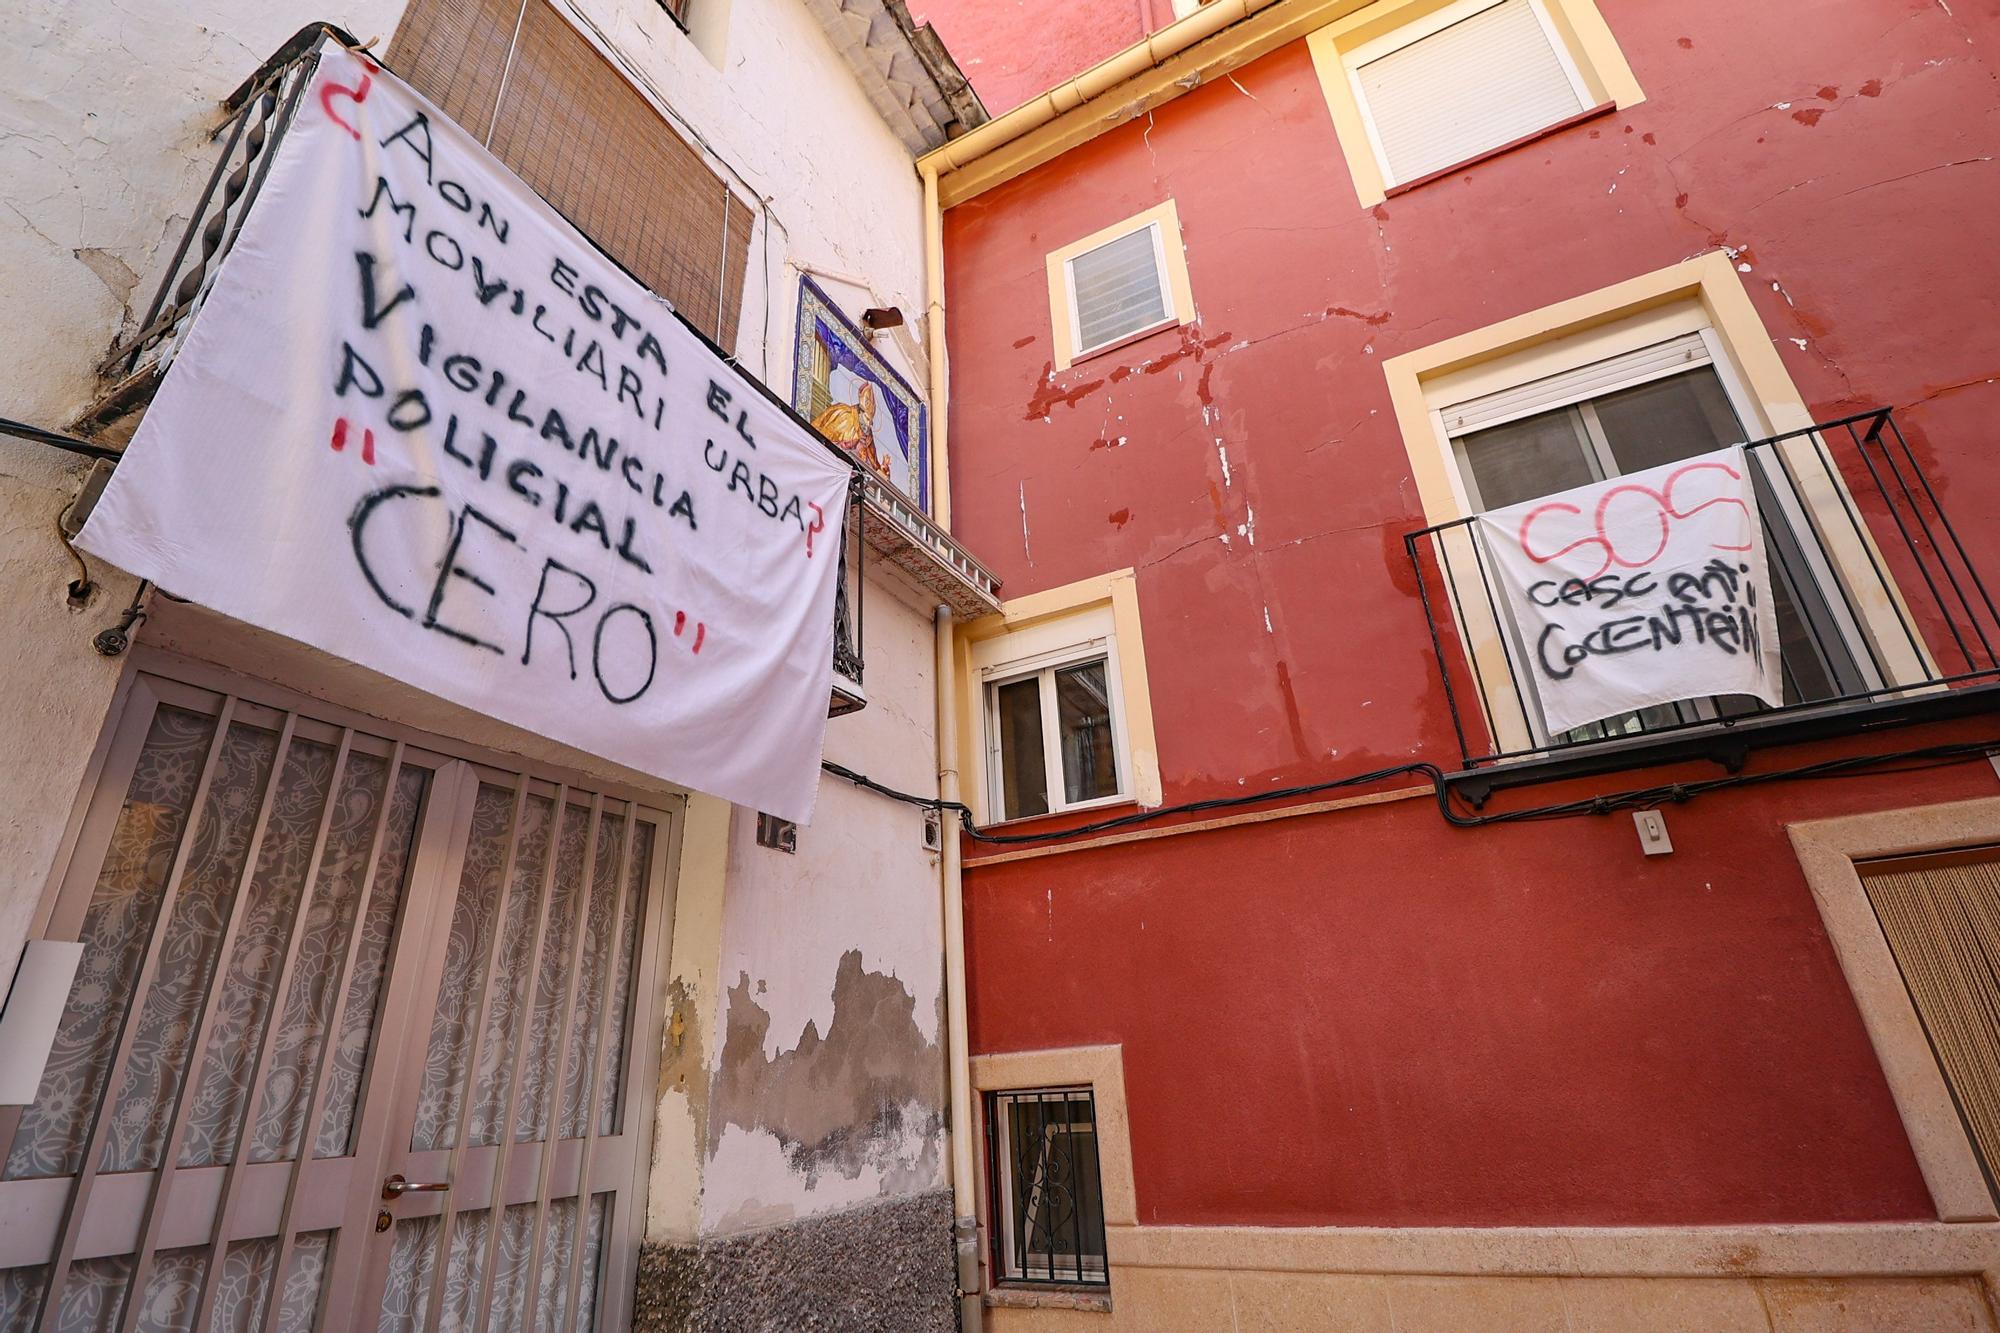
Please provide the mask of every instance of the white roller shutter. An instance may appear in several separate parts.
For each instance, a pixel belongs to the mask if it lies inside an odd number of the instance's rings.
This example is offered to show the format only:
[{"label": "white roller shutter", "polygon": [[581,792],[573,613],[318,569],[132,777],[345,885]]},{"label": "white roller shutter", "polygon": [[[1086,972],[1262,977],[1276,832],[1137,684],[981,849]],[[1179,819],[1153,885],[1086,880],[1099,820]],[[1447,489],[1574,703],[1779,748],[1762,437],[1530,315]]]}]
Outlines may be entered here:
[{"label": "white roller shutter", "polygon": [[1432,33],[1354,67],[1356,81],[1392,184],[1414,180],[1577,114],[1585,108],[1568,70],[1531,0],[1498,0]]},{"label": "white roller shutter", "polygon": [[1158,224],[1152,224],[1083,253],[1069,261],[1070,283],[1078,352],[1087,351],[1163,321],[1168,316],[1167,299],[1158,248]]},{"label": "white roller shutter", "polygon": [[1621,355],[1441,408],[1441,413],[1448,435],[1455,436],[1481,430],[1594,397],[1615,388],[1626,388],[1713,361],[1702,333],[1697,331]]}]

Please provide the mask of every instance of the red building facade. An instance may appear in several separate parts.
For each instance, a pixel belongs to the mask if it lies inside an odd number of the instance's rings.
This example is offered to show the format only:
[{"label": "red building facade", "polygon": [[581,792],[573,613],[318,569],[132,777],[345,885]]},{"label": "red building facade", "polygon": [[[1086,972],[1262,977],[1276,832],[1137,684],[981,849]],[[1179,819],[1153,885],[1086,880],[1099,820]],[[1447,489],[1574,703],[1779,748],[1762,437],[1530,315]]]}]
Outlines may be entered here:
[{"label": "red building facade", "polygon": [[[1165,807],[1160,816],[1070,838],[965,844],[970,1043],[991,1132],[1010,1089],[1090,1089],[1100,1209],[1054,1248],[1102,1227],[1108,1267],[1080,1259],[1068,1285],[1013,1271],[1038,1205],[1002,1218],[1026,1168],[1004,1131],[988,1164],[990,1316],[1002,1324],[1052,1321],[1051,1301],[1134,1327],[1206,1327],[1263,1314],[1355,1325],[1537,1327],[1588,1312],[1642,1326],[1992,1326],[1996,1235],[1982,1077],[1995,1052],[1978,982],[1934,975],[1927,951],[1990,936],[1943,923],[1948,899],[1975,918],[2000,889],[1995,718],[2000,475],[1989,454],[2000,396],[1993,210],[2000,201],[2000,10],[1891,0],[1753,5],[1556,0],[1531,12],[1574,95],[1521,134],[1487,146],[1422,119],[1429,79],[1524,59],[1497,29],[1457,54],[1396,55],[1466,22],[1512,23],[1506,5],[1280,3],[1183,18],[1098,75],[933,155],[943,193],[952,529],[1001,575],[1009,613],[960,643],[961,728],[967,796],[989,836],[1020,838]],[[1790,442],[1800,624],[1787,709],[1729,721],[1706,714],[1587,744],[1539,733],[1478,610],[1479,573],[1435,526],[1558,486],[1549,430],[1622,452],[1621,430],[1681,456],[1885,407],[1895,412]],[[1116,776],[1079,790],[1067,738],[1046,749],[1078,811],[1018,819],[1017,708],[994,691],[1053,668],[1043,705],[1069,709],[1060,665],[1107,641]],[[1159,318],[1092,353],[1088,287],[1135,223],[1155,229]],[[984,6],[932,4],[929,16],[996,107],[1013,103],[1025,66]],[[1106,54],[1103,32],[1065,23],[1030,65],[1054,83]],[[1647,856],[1631,810],[1659,810],[1673,850]],[[1826,679],[1804,680],[1811,637]]]}]

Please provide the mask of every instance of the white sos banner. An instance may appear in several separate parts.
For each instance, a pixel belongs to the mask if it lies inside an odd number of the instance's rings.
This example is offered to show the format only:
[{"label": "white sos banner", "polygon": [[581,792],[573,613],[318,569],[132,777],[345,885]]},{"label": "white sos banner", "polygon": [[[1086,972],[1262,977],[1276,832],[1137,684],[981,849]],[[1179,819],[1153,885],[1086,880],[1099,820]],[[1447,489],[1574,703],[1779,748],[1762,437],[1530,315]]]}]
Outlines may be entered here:
[{"label": "white sos banner", "polygon": [[803,822],[814,805],[830,687],[833,613],[848,468],[681,326],[665,303],[634,282],[444,114],[367,58],[328,45],[235,246],[77,545],[181,596],[408,682],[443,698],[654,776]]},{"label": "white sos banner", "polygon": [[1479,515],[1479,526],[1527,661],[1524,684],[1539,699],[1549,735],[1646,707],[1712,696],[1751,696],[1775,707],[1783,703],[1779,637],[1757,501],[1745,449],[1737,446]]}]

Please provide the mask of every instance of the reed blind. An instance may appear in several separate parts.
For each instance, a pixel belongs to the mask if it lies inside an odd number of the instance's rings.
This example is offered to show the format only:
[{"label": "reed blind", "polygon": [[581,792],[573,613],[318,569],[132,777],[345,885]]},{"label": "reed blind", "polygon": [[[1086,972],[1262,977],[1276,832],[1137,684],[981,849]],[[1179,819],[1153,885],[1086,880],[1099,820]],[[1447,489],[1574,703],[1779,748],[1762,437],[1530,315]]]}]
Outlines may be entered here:
[{"label": "reed blind", "polygon": [[412,0],[388,50],[389,65],[493,151],[532,188],[649,288],[671,301],[689,321],[727,348],[733,343],[741,305],[754,214],[611,62],[545,0]]},{"label": "reed blind", "polygon": [[1990,1178],[2000,1159],[2000,847],[1977,852],[1861,867],[1863,882],[1921,1020]]}]

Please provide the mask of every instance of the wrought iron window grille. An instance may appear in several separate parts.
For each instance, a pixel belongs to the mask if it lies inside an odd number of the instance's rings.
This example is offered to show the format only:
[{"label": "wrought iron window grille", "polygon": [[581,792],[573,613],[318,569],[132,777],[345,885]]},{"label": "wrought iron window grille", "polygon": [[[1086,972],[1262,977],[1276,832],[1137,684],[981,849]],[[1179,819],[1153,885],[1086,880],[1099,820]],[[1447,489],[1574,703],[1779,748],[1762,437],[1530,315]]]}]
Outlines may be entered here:
[{"label": "wrought iron window grille", "polygon": [[985,1104],[994,1271],[1002,1283],[1101,1288],[1108,1284],[1104,1217],[1093,1092],[1086,1088],[988,1092]]},{"label": "wrought iron window grille", "polygon": [[1794,614],[1786,650],[1806,653],[1825,669],[1810,684],[1788,664],[1784,706],[1772,709],[1749,699],[1697,699],[1550,735],[1527,681],[1525,645],[1507,612],[1473,517],[1408,532],[1404,539],[1464,770],[1484,770],[1571,755],[1623,749],[1641,764],[1669,741],[1743,731],[1775,719],[1828,718],[1832,733],[1858,726],[1864,708],[1899,703],[1940,715],[1968,711],[1967,687],[2000,684],[2000,608],[1890,408],[1880,408],[1749,443],[1774,584],[1797,591],[1812,607]]}]

